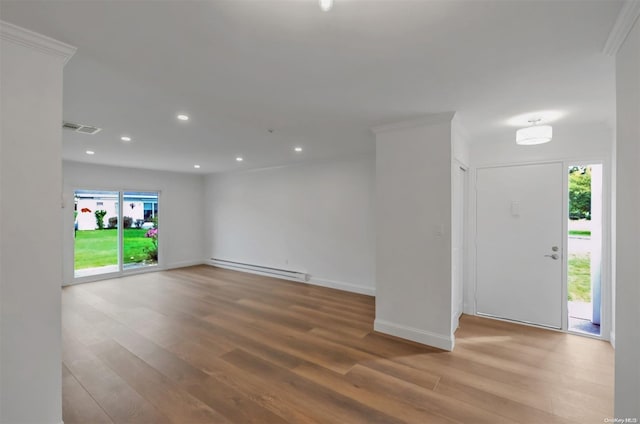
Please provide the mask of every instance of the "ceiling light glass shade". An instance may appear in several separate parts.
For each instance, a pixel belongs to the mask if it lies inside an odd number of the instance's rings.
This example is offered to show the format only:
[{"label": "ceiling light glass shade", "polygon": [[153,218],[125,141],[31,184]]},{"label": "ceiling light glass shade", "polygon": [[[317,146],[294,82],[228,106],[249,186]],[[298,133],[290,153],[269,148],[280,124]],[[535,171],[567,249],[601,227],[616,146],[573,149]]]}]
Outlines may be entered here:
[{"label": "ceiling light glass shade", "polygon": [[533,145],[546,143],[552,140],[552,127],[548,125],[536,125],[528,127],[517,130],[516,135],[516,143],[520,145]]},{"label": "ceiling light glass shade", "polygon": [[329,11],[333,6],[333,0],[319,0],[319,4],[322,11]]}]

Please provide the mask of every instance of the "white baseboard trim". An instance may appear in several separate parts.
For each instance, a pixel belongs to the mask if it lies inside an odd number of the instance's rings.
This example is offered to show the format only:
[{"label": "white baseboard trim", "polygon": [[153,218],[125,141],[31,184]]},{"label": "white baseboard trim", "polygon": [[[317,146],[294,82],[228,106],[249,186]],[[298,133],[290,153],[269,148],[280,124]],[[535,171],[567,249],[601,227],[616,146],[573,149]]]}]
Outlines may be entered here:
[{"label": "white baseboard trim", "polygon": [[615,332],[611,330],[609,338],[610,343],[615,350]]},{"label": "white baseboard trim", "polygon": [[427,331],[403,325],[397,324],[387,321],[379,319],[375,319],[374,324],[374,330],[383,333],[406,339],[430,346],[449,351],[453,350],[455,343],[455,336],[448,336]]},{"label": "white baseboard trim", "polygon": [[187,267],[191,266],[202,265],[206,263],[205,260],[194,260],[190,261],[186,261],[176,262],[169,264],[165,265],[165,269],[173,269]]},{"label": "white baseboard trim", "polygon": [[375,288],[344,282],[330,280],[312,277],[308,281],[309,284],[325,287],[332,288],[344,291],[367,295],[371,296],[375,296]]}]

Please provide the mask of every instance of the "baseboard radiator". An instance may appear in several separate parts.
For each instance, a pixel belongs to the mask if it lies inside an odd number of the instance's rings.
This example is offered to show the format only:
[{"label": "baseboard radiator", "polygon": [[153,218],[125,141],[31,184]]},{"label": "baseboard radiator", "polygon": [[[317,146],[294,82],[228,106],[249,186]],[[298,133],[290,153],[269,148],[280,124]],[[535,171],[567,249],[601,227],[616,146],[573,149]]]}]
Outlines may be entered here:
[{"label": "baseboard radiator", "polygon": [[308,278],[308,274],[297,271],[287,270],[251,264],[242,263],[214,258],[210,258],[212,265],[223,268],[240,271],[276,277],[294,281],[307,282]]}]

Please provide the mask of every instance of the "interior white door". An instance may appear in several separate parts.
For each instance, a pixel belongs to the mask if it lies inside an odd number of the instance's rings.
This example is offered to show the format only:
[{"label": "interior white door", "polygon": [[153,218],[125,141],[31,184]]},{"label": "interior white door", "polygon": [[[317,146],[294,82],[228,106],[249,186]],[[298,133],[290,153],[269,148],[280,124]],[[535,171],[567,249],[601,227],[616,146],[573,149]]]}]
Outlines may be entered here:
[{"label": "interior white door", "polygon": [[563,206],[563,165],[558,163],[486,168],[477,170],[477,272],[476,313],[555,328],[562,328],[562,263],[563,242],[562,232]]}]

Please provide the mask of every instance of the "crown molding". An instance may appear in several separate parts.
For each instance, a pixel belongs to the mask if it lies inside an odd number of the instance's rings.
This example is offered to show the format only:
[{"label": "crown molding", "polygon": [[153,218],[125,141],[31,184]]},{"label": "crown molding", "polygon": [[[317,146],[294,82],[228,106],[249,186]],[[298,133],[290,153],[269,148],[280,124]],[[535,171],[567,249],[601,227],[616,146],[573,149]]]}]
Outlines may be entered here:
[{"label": "crown molding", "polygon": [[371,130],[374,134],[379,134],[399,130],[415,128],[427,125],[430,125],[441,122],[452,121],[456,113],[454,112],[444,112],[440,113],[430,114],[421,118],[383,125],[372,127]]},{"label": "crown molding", "polygon": [[43,35],[23,28],[5,21],[0,21],[0,39],[8,41],[18,45],[24,46],[61,59],[63,66],[75,53],[77,48],[49,37]]},{"label": "crown molding", "polygon": [[627,37],[640,15],[640,0],[626,0],[622,6],[615,22],[610,32],[606,42],[603,48],[603,53],[610,56],[615,56]]}]

